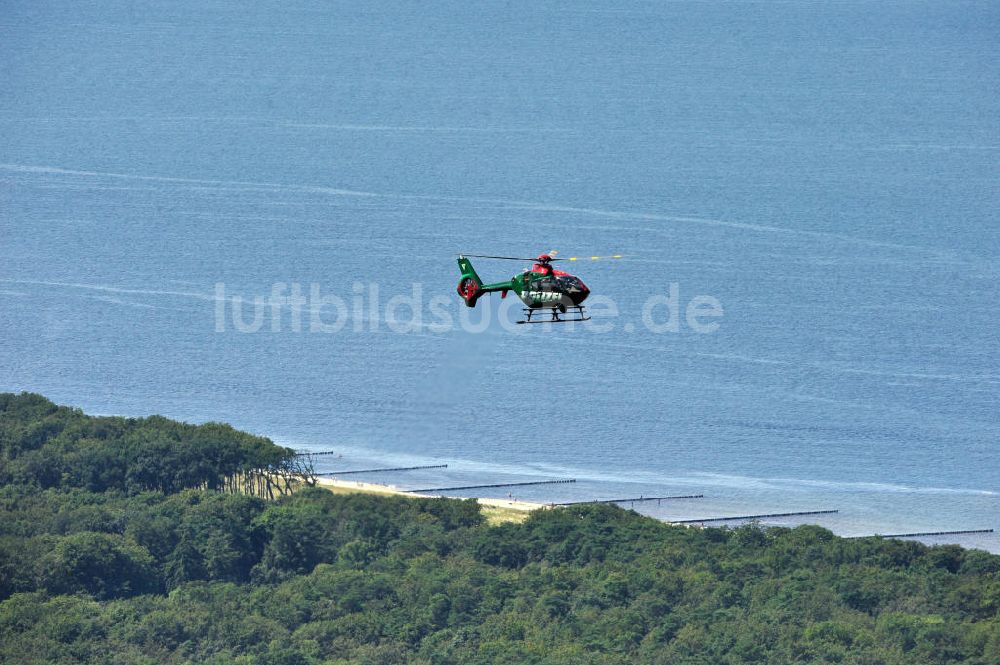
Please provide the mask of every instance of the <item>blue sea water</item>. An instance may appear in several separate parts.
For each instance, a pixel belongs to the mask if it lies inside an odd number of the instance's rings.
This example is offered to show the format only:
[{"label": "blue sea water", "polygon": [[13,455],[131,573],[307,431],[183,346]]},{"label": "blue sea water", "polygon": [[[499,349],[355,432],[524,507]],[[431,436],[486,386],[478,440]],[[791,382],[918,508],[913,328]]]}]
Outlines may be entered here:
[{"label": "blue sea water", "polygon": [[[575,477],[575,484],[516,488],[517,498],[550,501],[703,493],[705,498],[634,506],[664,520],[838,508],[838,514],[798,518],[850,535],[1000,528],[1000,311],[996,302],[1000,252],[1000,5],[994,2],[748,1],[279,2],[222,0],[37,2],[7,0],[0,22],[0,390],[32,390],[89,412],[224,421],[299,448],[341,452],[322,459],[321,470],[446,463],[449,469],[368,476],[410,488]],[[555,248],[564,256],[621,253],[625,259],[568,264],[619,313],[567,327],[501,325],[520,315],[511,300],[485,299],[480,333],[462,329],[456,253],[530,256]],[[231,296],[245,298],[240,322],[253,323],[253,297],[268,298],[276,283],[343,299],[343,329],[309,333],[310,309],[295,332],[291,305],[260,308],[260,331],[240,332]],[[674,283],[681,317],[692,298],[711,295],[725,311],[713,333],[651,331],[641,317],[652,296],[668,296]],[[386,305],[417,288],[424,322],[406,334],[386,320]],[[1000,551],[1000,534],[928,539]],[[524,264],[476,261],[485,280],[506,279]],[[338,317],[333,304],[318,312],[327,325]]]}]

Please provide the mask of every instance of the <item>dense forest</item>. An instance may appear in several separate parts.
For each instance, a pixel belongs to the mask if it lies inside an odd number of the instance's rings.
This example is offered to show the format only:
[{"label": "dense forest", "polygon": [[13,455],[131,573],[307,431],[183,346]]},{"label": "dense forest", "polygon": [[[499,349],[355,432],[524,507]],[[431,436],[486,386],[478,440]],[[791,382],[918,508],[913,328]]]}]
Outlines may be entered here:
[{"label": "dense forest", "polygon": [[663,663],[1000,663],[1000,557],[974,550],[894,540],[838,538],[819,527],[698,529],[666,525],[614,506],[594,505],[538,511],[521,524],[487,525],[474,501],[333,494],[310,484],[291,451],[221,424],[188,425],[157,417],[138,419],[90,417],[31,394],[0,396],[0,663],[261,664],[419,663],[428,665],[498,663],[602,664]]}]

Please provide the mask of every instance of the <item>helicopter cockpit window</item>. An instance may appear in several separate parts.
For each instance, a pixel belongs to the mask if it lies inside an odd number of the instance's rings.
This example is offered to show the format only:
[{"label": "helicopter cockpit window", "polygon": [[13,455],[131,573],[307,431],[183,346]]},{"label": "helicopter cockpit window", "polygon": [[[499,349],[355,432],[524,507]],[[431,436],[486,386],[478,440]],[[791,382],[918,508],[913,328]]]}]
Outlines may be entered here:
[{"label": "helicopter cockpit window", "polygon": [[586,288],[578,277],[567,275],[562,275],[560,276],[549,276],[543,277],[533,280],[530,284],[530,289],[534,291],[570,293],[577,293],[585,291]]},{"label": "helicopter cockpit window", "polygon": [[565,292],[574,292],[583,291],[585,288],[580,280],[576,276],[560,276],[556,278],[559,290]]},{"label": "helicopter cockpit window", "polygon": [[558,290],[557,285],[558,285],[557,278],[549,276],[537,279],[531,282],[531,289],[537,291],[554,291]]}]

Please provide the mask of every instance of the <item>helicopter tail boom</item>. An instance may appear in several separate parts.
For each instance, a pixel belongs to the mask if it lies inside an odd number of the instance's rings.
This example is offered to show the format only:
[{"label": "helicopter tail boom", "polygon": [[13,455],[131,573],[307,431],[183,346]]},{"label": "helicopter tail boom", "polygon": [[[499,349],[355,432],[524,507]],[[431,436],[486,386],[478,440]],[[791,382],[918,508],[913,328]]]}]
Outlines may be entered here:
[{"label": "helicopter tail boom", "polygon": [[514,287],[511,281],[487,284],[483,284],[468,258],[460,255],[458,262],[462,275],[457,288],[458,293],[465,301],[467,307],[474,307],[481,296],[487,293],[500,292],[504,298]]}]

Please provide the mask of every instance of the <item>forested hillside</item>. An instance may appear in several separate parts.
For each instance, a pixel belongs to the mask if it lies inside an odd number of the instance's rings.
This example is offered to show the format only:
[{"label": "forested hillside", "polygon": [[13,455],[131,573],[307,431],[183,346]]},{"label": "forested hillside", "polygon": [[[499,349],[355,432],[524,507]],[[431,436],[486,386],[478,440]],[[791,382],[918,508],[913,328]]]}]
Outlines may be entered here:
[{"label": "forested hillside", "polygon": [[697,529],[669,526],[613,506],[585,506],[535,512],[524,524],[486,525],[474,501],[342,495],[307,486],[295,492],[278,480],[270,492],[263,476],[295,473],[292,451],[219,424],[191,426],[160,418],[93,418],[31,394],[0,396],[0,663],[245,664],[419,663],[424,664],[531,663],[1000,663],[1000,557],[978,551],[877,539],[845,540],[817,527]]}]

